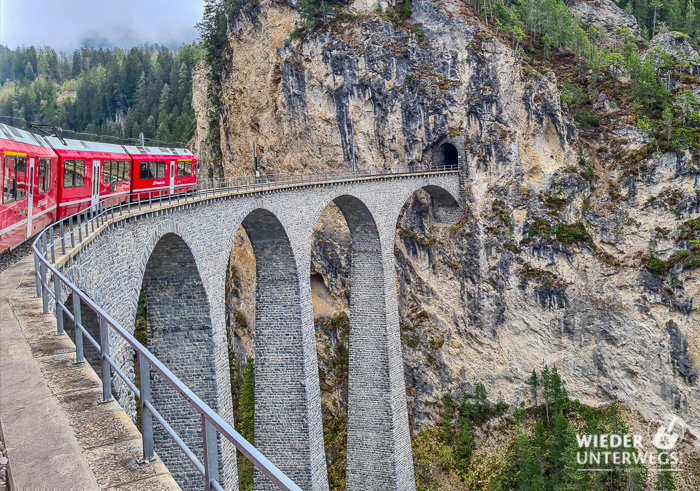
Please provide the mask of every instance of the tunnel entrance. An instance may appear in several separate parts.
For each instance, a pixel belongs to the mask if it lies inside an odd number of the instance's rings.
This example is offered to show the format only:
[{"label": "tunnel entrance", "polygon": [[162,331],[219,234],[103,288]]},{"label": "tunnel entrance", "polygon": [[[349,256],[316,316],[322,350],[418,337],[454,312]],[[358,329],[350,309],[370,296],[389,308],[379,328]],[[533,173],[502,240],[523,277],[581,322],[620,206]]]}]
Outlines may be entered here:
[{"label": "tunnel entrance", "polygon": [[442,167],[448,167],[457,166],[459,161],[459,154],[457,148],[453,144],[449,143],[445,143],[442,148]]}]

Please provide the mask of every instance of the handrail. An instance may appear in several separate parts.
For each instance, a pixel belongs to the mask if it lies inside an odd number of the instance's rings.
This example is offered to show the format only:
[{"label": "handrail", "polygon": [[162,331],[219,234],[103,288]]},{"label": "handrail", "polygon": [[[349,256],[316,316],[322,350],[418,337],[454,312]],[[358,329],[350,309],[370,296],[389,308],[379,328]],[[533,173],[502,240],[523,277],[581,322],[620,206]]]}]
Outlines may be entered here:
[{"label": "handrail", "polygon": [[[112,369],[140,400],[143,449],[143,461],[154,460],[153,418],[156,418],[204,478],[206,490],[223,488],[219,482],[217,431],[225,438],[281,490],[301,490],[292,481],[195,394],[132,335],[60,272],[56,266],[56,248],[60,245],[61,254],[66,255],[66,241],[70,239],[71,248],[76,246],[76,240],[81,243],[117,214],[122,215],[137,209],[140,213],[145,208],[151,209],[167,200],[171,206],[174,199],[176,205],[220,196],[226,193],[245,193],[280,187],[287,188],[334,181],[346,181],[416,174],[451,173],[459,170],[459,166],[446,166],[437,168],[406,167],[357,171],[332,171],[292,174],[270,174],[201,180],[197,183],[174,186],[172,194],[168,188],[157,190],[139,190],[116,197],[105,196],[92,207],[60,220],[59,237],[55,238],[53,224],[43,230],[33,243],[37,288],[37,296],[42,298],[43,312],[49,313],[49,296],[54,302],[58,335],[64,334],[63,315],[64,311],[75,325],[76,363],[84,362],[83,336],[87,336],[100,354],[104,402],[112,400],[111,387]],[[204,463],[197,458],[153,405],[151,399],[150,376],[151,368],[186,399],[201,417]],[[118,366],[111,356],[109,334],[110,328],[132,347],[139,359],[140,384],[138,388]],[[85,304],[97,315],[99,322],[99,345],[82,324],[81,304]],[[62,301],[62,290],[73,294],[73,314]],[[52,277],[53,291],[49,285],[49,273]]]}]

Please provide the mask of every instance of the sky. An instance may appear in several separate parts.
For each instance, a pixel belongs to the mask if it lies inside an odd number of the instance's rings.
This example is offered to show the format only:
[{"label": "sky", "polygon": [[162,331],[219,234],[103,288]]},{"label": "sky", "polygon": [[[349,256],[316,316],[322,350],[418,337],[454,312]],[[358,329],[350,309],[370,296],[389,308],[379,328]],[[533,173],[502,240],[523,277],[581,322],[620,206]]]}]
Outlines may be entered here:
[{"label": "sky", "polygon": [[199,37],[195,24],[201,20],[205,0],[0,0],[0,44],[14,48],[20,45],[49,46],[57,50],[69,53],[85,44],[96,47],[130,47],[147,43],[163,45],[175,48],[184,42],[190,43]]}]

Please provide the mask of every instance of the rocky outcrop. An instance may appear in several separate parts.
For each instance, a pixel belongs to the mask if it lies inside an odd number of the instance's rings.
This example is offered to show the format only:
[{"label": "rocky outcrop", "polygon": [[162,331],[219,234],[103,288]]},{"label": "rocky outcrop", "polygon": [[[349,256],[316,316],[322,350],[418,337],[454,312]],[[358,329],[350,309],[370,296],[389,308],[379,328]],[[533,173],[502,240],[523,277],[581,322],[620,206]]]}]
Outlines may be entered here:
[{"label": "rocky outcrop", "polygon": [[[411,20],[399,20],[386,5],[381,13],[368,12],[370,7],[355,1],[355,14],[340,16],[312,34],[298,29],[299,13],[287,4],[267,1],[238,13],[231,21],[232,68],[222,87],[222,150],[227,174],[250,173],[252,142],[257,141],[264,172],[349,168],[354,148],[359,167],[439,163],[445,143],[455,146],[464,165],[465,215],[455,223],[442,223],[433,216],[428,198],[418,193],[408,202],[396,236],[396,258],[406,377],[414,427],[435,420],[433,403],[449,393],[457,398],[472,391],[477,381],[485,384],[493,401],[500,392],[505,401],[513,405],[528,400],[527,379],[543,362],[557,365],[571,396],[593,406],[620,400],[651,418],[672,412],[700,430],[700,401],[696,379],[700,354],[699,316],[700,284],[692,269],[679,262],[666,274],[654,274],[642,265],[651,250],[663,261],[688,245],[681,240],[682,223],[700,213],[700,174],[689,153],[654,154],[633,172],[616,165],[622,152],[637,151],[649,142],[647,135],[623,123],[610,135],[578,135],[560,98],[555,74],[524,73],[520,59],[506,46],[491,36],[460,2],[449,0],[440,8],[425,0],[415,0]],[[311,260],[317,317],[347,309],[348,231],[332,208],[320,221]],[[611,26],[629,25],[611,1],[601,5],[615,11]],[[319,351],[334,336],[319,333]]]},{"label": "rocky outcrop", "polygon": [[[688,36],[679,32],[672,31],[663,33],[657,35],[651,40],[648,52],[661,56],[665,55],[671,57],[680,63],[697,62],[698,57],[698,53],[690,44]],[[661,63],[660,57],[655,59],[656,63]]]},{"label": "rocky outcrop", "polygon": [[630,34],[637,39],[641,39],[640,30],[635,17],[621,9],[614,0],[575,0],[569,7],[570,12],[576,17],[586,24],[594,26],[599,29],[602,28],[614,39],[619,39],[620,29],[625,26],[630,30]]},{"label": "rocky outcrop", "polygon": [[211,120],[215,112],[210,96],[210,69],[204,62],[200,62],[195,68],[192,75],[193,83],[193,105],[195,112],[195,119],[194,150],[199,160],[199,169],[198,176],[203,179],[221,175],[220,160],[216,158],[220,151],[213,140],[215,136],[211,127]]}]

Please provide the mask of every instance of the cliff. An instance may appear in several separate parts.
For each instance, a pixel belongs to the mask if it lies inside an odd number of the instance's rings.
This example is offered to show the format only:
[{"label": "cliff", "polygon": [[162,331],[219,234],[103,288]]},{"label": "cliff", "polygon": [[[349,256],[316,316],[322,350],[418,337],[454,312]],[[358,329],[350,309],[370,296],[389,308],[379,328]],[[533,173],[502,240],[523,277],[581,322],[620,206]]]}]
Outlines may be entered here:
[{"label": "cliff", "polygon": [[[653,146],[652,137],[635,125],[629,108],[621,107],[601,90],[593,94],[592,108],[602,120],[600,128],[577,127],[562,96],[562,72],[570,75],[572,60],[552,70],[535,70],[507,40],[501,40],[461,1],[414,0],[410,17],[401,16],[401,6],[356,1],[310,29],[294,3],[265,1],[237,10],[229,19],[228,43],[231,61],[223,73],[220,95],[220,147],[227,176],[252,172],[252,141],[257,142],[262,170],[267,173],[350,168],[354,151],[359,167],[438,163],[445,159],[444,144],[455,145],[464,167],[465,216],[451,226],[435,222],[427,197],[419,193],[408,203],[397,230],[396,257],[406,380],[414,429],[438,419],[437,404],[445,395],[473,394],[476,382],[484,383],[494,404],[498,393],[511,406],[530,399],[528,377],[544,363],[558,367],[571,397],[596,407],[618,400],[650,419],[674,413],[699,432],[700,294],[700,252],[694,240],[700,235],[700,173],[695,147],[680,152]],[[341,216],[331,206],[319,222],[312,258],[315,311],[320,320],[347,309],[348,233]],[[251,356],[252,299],[234,298],[232,310],[242,311],[248,326],[233,337],[240,356]],[[603,14],[592,12],[593,4],[571,8],[615,26],[627,25],[638,38],[639,28],[614,5],[606,4]],[[239,283],[255,275],[250,253],[231,264]],[[319,353],[334,335],[319,328]],[[210,90],[200,77],[194,93]],[[200,107],[198,127],[206,128]]]}]

